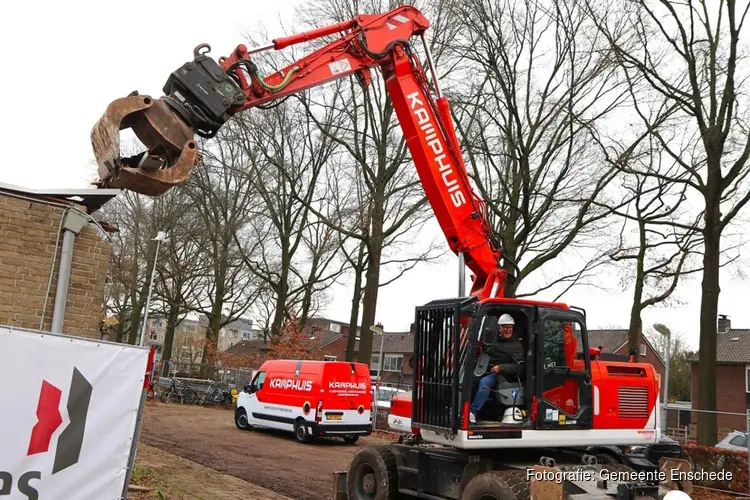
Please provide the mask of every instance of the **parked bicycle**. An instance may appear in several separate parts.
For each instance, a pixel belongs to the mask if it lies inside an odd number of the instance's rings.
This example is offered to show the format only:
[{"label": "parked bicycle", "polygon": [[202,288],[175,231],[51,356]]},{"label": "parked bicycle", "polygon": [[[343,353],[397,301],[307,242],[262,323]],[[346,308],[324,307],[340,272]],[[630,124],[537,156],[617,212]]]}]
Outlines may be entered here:
[{"label": "parked bicycle", "polygon": [[179,401],[186,404],[191,404],[195,403],[197,396],[197,392],[185,384],[173,378],[169,387],[161,393],[160,399],[163,403],[167,403],[170,401]]},{"label": "parked bicycle", "polygon": [[228,405],[232,406],[232,396],[230,391],[225,384],[218,382],[211,381],[208,386],[200,395],[197,400],[197,404],[203,405],[206,404]]}]

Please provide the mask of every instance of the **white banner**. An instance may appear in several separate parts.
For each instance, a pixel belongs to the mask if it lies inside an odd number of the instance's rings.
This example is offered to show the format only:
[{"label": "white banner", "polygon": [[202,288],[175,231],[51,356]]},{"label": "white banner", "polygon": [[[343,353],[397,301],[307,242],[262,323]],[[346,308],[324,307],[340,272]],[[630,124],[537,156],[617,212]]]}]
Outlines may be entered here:
[{"label": "white banner", "polygon": [[127,471],[128,460],[134,435],[149,352],[147,348],[0,327],[0,500],[105,500],[121,498]]}]

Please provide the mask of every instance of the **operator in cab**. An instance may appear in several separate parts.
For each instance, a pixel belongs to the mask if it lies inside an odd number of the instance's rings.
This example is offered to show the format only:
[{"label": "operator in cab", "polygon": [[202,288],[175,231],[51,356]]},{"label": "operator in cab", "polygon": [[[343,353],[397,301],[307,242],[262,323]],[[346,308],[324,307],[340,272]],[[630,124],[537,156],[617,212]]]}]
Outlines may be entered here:
[{"label": "operator in cab", "polygon": [[499,333],[498,338],[486,351],[489,357],[489,372],[479,380],[479,389],[470,407],[470,422],[475,424],[477,415],[485,404],[490,392],[500,383],[508,382],[507,377],[517,376],[518,364],[523,358],[523,347],[518,337],[515,333],[515,322],[511,314],[502,314],[498,320],[498,327]]}]

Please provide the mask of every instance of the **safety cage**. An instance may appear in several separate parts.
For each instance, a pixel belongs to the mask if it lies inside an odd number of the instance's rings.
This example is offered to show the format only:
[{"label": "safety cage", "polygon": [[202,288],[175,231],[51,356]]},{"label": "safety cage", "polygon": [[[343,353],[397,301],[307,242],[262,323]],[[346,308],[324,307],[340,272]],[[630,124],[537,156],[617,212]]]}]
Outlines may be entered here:
[{"label": "safety cage", "polygon": [[[454,434],[460,426],[460,408],[462,369],[467,353],[468,327],[477,299],[474,297],[438,300],[416,308],[414,347],[414,384],[412,394],[412,425],[417,428],[440,431],[451,430]],[[467,328],[462,329],[462,321]]]}]

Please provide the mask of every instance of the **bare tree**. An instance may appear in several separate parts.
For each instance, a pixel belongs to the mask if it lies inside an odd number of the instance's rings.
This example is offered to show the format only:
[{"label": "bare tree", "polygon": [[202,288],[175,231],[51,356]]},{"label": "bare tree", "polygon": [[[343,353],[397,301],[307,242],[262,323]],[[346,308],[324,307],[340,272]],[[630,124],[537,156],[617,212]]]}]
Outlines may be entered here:
[{"label": "bare tree", "polygon": [[[622,228],[617,249],[609,255],[613,261],[624,264],[626,268],[627,283],[634,285],[628,336],[630,350],[635,349],[637,360],[639,355],[638,345],[640,336],[643,331],[641,314],[644,309],[666,303],[672,296],[680,279],[700,271],[700,264],[696,259],[700,254],[701,238],[697,229],[698,221],[689,227],[676,226],[669,223],[681,220],[684,210],[685,191],[673,183],[636,174],[624,177],[623,186],[626,194],[632,201],[628,205],[627,210],[614,212],[622,217]],[[648,157],[651,169],[665,171],[654,164],[662,160],[656,149],[651,149]]]},{"label": "bare tree", "polygon": [[202,146],[200,165],[194,170],[185,186],[186,193],[198,214],[190,233],[191,241],[199,250],[196,259],[204,263],[207,271],[190,300],[193,311],[205,315],[208,321],[204,346],[202,375],[214,365],[220,328],[241,317],[249,308],[257,296],[259,288],[252,279],[252,275],[243,263],[241,249],[237,246],[235,234],[248,225],[253,208],[253,194],[248,177],[244,173],[244,167],[248,162],[245,152],[229,134],[232,128],[228,127]]},{"label": "bare tree", "polygon": [[161,359],[164,363],[164,369],[168,370],[168,362],[172,357],[175,330],[195,305],[191,302],[196,295],[197,288],[201,283],[201,279],[208,274],[207,260],[202,260],[200,253],[201,248],[195,241],[201,238],[195,234],[196,228],[200,228],[200,217],[184,189],[173,189],[155,200],[155,212],[163,214],[160,225],[161,229],[168,233],[168,240],[162,243],[157,263],[154,287],[154,296],[161,301],[161,312],[166,320],[165,336]]},{"label": "bare tree", "polygon": [[101,216],[118,227],[115,248],[110,261],[110,283],[108,287],[109,304],[118,315],[119,322],[116,340],[136,344],[138,340],[141,326],[143,311],[147,297],[150,273],[155,255],[155,246],[150,240],[156,236],[152,218],[153,212],[152,199],[127,191],[111,202],[102,210]]},{"label": "bare tree", "polygon": [[[360,331],[359,360],[369,363],[372,346],[372,335],[369,329],[374,324],[382,270],[389,246],[407,234],[412,235],[431,215],[416,172],[410,164],[410,156],[382,78],[376,71],[369,86],[363,88],[355,78],[338,81],[334,91],[322,94],[319,100],[302,100],[319,130],[342,148],[345,154],[340,166],[351,170],[350,178],[352,183],[345,186],[353,194],[354,206],[338,202],[338,207],[341,211],[331,218],[311,208],[321,220],[342,234],[361,243],[347,260],[354,265],[355,287],[352,297],[353,305],[362,296],[362,314]],[[368,13],[381,13],[408,2],[372,0],[324,0],[299,9],[299,18],[310,27],[338,22]],[[340,109],[340,119],[328,124],[317,117],[317,109]],[[425,251],[405,257],[412,263],[425,256]],[[365,269],[365,283],[361,293],[356,285],[361,282],[361,269]],[[426,255],[431,258],[441,251],[434,247]],[[350,326],[351,338],[355,337],[356,326],[353,322]],[[347,350],[347,358],[352,357],[353,344]],[[351,318],[355,322],[357,308],[353,307]],[[433,23],[432,32],[441,32]]]},{"label": "bare tree", "polygon": [[[303,106],[294,100],[280,103],[271,109],[255,110],[242,114],[230,125],[228,134],[244,149],[244,155],[248,160],[248,181],[259,198],[259,205],[253,214],[249,237],[255,241],[253,253],[243,253],[243,260],[253,274],[274,292],[275,308],[270,330],[273,337],[277,334],[284,320],[296,315],[303,326],[320,295],[343,270],[338,263],[338,244],[331,229],[326,227],[311,214],[308,206],[315,195],[321,172],[336,150],[336,143],[315,128]],[[330,107],[320,119],[326,124],[332,120],[335,109]],[[327,197],[323,197],[322,205],[327,204]]]},{"label": "bare tree", "polygon": [[[728,227],[750,200],[747,177],[750,172],[750,130],[747,125],[748,102],[741,90],[746,83],[747,71],[741,63],[744,56],[740,51],[741,32],[750,6],[749,2],[696,0],[686,3],[663,0],[651,2],[640,0],[624,3],[596,3],[591,0],[588,5],[599,32],[606,37],[625,77],[646,87],[631,104],[643,127],[657,139],[659,147],[676,165],[676,175],[667,176],[663,173],[644,169],[641,174],[688,186],[701,208],[701,230],[704,242],[700,326],[699,377],[703,380],[716,380],[716,341],[722,241]],[[698,425],[698,443],[704,445],[715,444],[717,436],[716,414],[700,413]],[[716,410],[716,384],[701,384],[698,393],[699,409]],[[676,110],[670,120],[654,124],[648,111],[654,102]]]},{"label": "bare tree", "polygon": [[[540,0],[470,0],[450,2],[452,17],[462,28],[445,48],[444,64],[452,68],[444,93],[453,96],[455,115],[469,172],[487,206],[488,218],[505,258],[503,267],[515,276],[515,285],[507,293],[517,296],[531,295],[553,288],[559,289],[558,298],[576,284],[585,283],[606,262],[609,212],[605,205],[617,206],[618,200],[607,193],[607,187],[618,174],[617,168],[602,163],[598,148],[591,138],[591,128],[599,127],[622,107],[627,97],[627,88],[606,52],[606,39],[598,34],[577,3]],[[545,280],[535,288],[521,285],[533,274],[567,255],[583,254],[583,263],[568,264],[556,277],[545,271]]]}]

